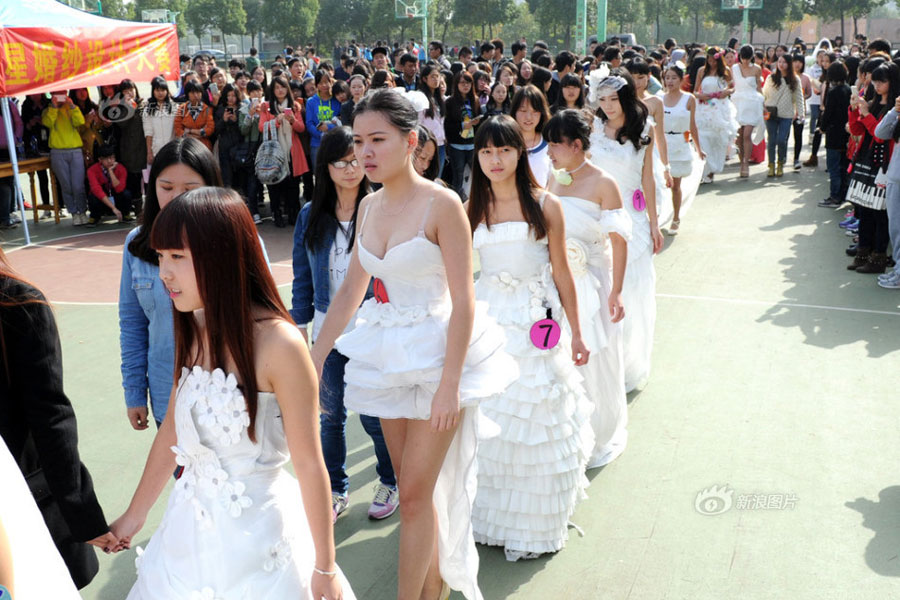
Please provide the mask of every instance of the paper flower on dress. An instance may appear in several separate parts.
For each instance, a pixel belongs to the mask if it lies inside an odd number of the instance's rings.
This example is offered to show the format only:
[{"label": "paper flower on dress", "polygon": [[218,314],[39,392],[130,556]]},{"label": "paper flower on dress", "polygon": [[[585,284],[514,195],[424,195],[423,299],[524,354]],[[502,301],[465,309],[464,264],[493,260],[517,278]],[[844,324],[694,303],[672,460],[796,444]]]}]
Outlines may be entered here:
[{"label": "paper flower on dress", "polygon": [[192,592],[190,600],[222,600],[218,597],[213,589],[209,587],[205,587],[201,590]]},{"label": "paper flower on dress", "polygon": [[196,490],[197,480],[192,472],[185,470],[176,482],[174,488],[177,501],[184,501],[193,498]]},{"label": "paper flower on dress", "polygon": [[235,482],[226,483],[223,488],[223,493],[221,497],[221,501],[231,517],[236,518],[240,517],[244,509],[252,505],[252,498],[243,495],[246,488],[242,482],[234,481]]},{"label": "paper flower on dress", "polygon": [[584,243],[577,239],[570,238],[566,240],[566,253],[568,262],[573,275],[578,276],[584,275],[587,271],[587,265],[590,249]]},{"label": "paper flower on dress", "polygon": [[282,570],[289,564],[291,556],[291,548],[289,542],[286,538],[282,538],[277,544],[271,547],[268,552],[268,556],[264,563],[263,568],[266,572],[271,572],[277,569]]},{"label": "paper flower on dress", "polygon": [[568,186],[572,183],[573,179],[569,172],[564,169],[551,169],[553,175],[556,180],[559,184]]},{"label": "paper flower on dress", "polygon": [[521,281],[513,277],[510,273],[504,271],[490,276],[490,281],[496,285],[502,290],[506,292],[512,292],[516,291],[521,283]]},{"label": "paper flower on dress", "polygon": [[224,487],[227,482],[229,477],[227,472],[222,469],[219,465],[213,464],[205,464],[201,470],[198,483],[203,487],[208,494],[213,495],[217,495],[223,493]]},{"label": "paper flower on dress", "polygon": [[143,556],[144,551],[141,546],[136,546],[135,549],[136,555],[134,563],[136,571],[140,573],[141,564]]}]

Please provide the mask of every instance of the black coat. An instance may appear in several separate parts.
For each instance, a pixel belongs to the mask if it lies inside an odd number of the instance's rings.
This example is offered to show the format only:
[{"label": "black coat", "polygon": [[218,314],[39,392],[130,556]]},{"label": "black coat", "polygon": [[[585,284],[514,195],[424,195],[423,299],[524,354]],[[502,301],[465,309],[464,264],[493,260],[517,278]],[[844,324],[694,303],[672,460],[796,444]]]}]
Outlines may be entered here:
[{"label": "black coat", "polygon": [[818,123],[817,128],[825,133],[825,149],[834,149],[846,151],[850,136],[846,129],[847,124],[851,93],[850,87],[845,84],[829,88],[825,101],[825,106]]},{"label": "black coat", "polygon": [[[81,589],[93,579],[99,567],[93,546],[83,543],[110,531],[93,489],[91,477],[79,457],[76,421],[72,405],[63,390],[62,358],[58,332],[53,314],[40,292],[28,284],[0,276],[0,395],[0,435],[20,467],[38,504],[52,537],[66,564],[76,586]],[[11,299],[30,298],[39,302],[2,306]]]}]

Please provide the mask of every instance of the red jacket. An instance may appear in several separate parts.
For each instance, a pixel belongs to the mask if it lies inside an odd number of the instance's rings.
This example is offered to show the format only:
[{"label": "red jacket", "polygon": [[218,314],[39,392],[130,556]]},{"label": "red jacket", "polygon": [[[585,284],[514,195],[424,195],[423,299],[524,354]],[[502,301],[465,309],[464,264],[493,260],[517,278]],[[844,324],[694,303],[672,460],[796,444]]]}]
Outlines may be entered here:
[{"label": "red jacket", "polygon": [[[291,148],[291,154],[292,176],[298,177],[310,171],[311,169],[304,151],[300,134],[306,131],[304,109],[304,104],[299,101],[294,101],[292,108],[295,119],[292,125]],[[271,114],[267,102],[263,102],[260,106],[260,120],[259,127],[261,132],[264,131],[264,127],[267,122],[277,117]],[[276,128],[280,126],[276,120]]]},{"label": "red jacket", "polygon": [[127,170],[121,163],[117,163],[113,169],[114,174],[120,184],[111,190],[111,184],[108,177],[104,174],[102,165],[98,162],[88,168],[87,175],[90,191],[96,198],[101,199],[107,196],[121,193],[126,188]]},{"label": "red jacket", "polygon": [[[881,143],[886,141],[875,136],[875,131],[880,120],[870,113],[863,117],[859,111],[851,108],[848,113],[848,122],[849,130],[852,136],[858,136],[862,138],[867,133],[873,138],[872,143]],[[894,143],[892,139],[889,144],[887,156],[885,158],[886,164],[889,162],[894,148]],[[852,154],[849,155],[852,160],[858,149],[851,138],[850,146]],[[893,106],[888,109],[893,111]]]}]

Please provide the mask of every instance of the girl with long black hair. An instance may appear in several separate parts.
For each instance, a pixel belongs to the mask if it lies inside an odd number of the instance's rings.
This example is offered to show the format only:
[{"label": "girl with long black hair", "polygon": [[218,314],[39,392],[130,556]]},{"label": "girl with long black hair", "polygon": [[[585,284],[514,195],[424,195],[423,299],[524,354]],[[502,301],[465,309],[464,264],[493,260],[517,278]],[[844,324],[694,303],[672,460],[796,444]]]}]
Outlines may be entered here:
[{"label": "girl with long black hair", "polygon": [[[236,191],[205,186],[179,196],[161,211],[151,230],[150,243],[159,259],[159,273],[174,307],[176,369],[181,373],[171,391],[168,411],[149,452],[143,474],[125,513],[110,526],[121,548],[129,548],[177,465],[183,466],[159,526],[137,562],[137,579],[127,599],[198,596],[221,597],[235,590],[252,597],[349,599],[355,597],[335,561],[335,545],[328,498],[328,483],[318,436],[318,400],[316,375],[307,346],[283,304],[267,264],[250,212]],[[282,468],[291,460],[297,479]]]},{"label": "girl with long black hair", "polygon": [[[473,521],[476,542],[503,547],[508,561],[530,559],[562,549],[567,538],[567,525],[577,503],[583,497],[587,482],[584,473],[595,439],[588,419],[592,409],[575,367],[587,364],[590,351],[582,340],[578,299],[567,255],[565,225],[561,202],[538,184],[529,165],[527,146],[516,120],[503,115],[487,119],[475,137],[476,155],[467,212],[474,235],[473,244],[480,257],[481,273],[476,285],[476,298],[488,303],[488,312],[503,326],[507,340],[506,350],[518,364],[519,372],[543,375],[518,379],[502,393],[482,401],[480,408],[486,417],[500,426],[500,434],[481,443],[478,453],[478,484]],[[533,325],[551,318],[551,329],[561,323],[564,313],[571,332],[554,345],[528,342]],[[533,477],[541,477],[543,484],[535,487]]]},{"label": "girl with long black hair", "polygon": [[[359,204],[370,190],[364,170],[353,154],[353,136],[350,127],[338,127],[322,135],[315,172],[317,182],[312,201],[304,206],[294,232],[293,263],[294,276],[291,314],[305,338],[307,324],[312,322],[311,338],[315,344],[329,305],[346,277],[354,244]],[[325,362],[320,385],[320,433],[323,453],[330,480],[334,520],[349,506],[349,478],[345,469],[347,449],[345,433],[347,410],[344,404],[344,373],[348,358],[336,350],[332,350]],[[392,515],[398,505],[396,481],[379,419],[360,413],[360,421],[373,442],[377,459],[376,469],[380,479],[369,513],[369,518],[382,519]]]},{"label": "girl with long black hair", "polygon": [[847,199],[855,204],[855,215],[859,222],[858,232],[859,240],[854,261],[847,268],[860,273],[884,273],[888,259],[886,254],[889,238],[886,190],[887,179],[885,175],[897,137],[896,129],[889,138],[878,138],[875,130],[883,117],[893,108],[900,91],[900,67],[891,62],[883,61],[871,73],[870,83],[863,99],[851,98],[850,110],[848,123],[851,135],[863,135],[853,160]]},{"label": "girl with long black hair", "polygon": [[648,121],[648,108],[637,98],[633,81],[626,70],[620,68],[609,72],[599,68],[590,75],[591,102],[598,107],[590,140],[592,162],[612,175],[618,184],[624,204],[633,222],[632,238],[628,241],[628,264],[623,285],[623,297],[627,299],[629,309],[624,319],[624,355],[626,391],[631,391],[646,381],[649,376],[656,315],[654,254],[661,250],[663,243],[658,221],[652,154],[654,140],[653,130]]}]

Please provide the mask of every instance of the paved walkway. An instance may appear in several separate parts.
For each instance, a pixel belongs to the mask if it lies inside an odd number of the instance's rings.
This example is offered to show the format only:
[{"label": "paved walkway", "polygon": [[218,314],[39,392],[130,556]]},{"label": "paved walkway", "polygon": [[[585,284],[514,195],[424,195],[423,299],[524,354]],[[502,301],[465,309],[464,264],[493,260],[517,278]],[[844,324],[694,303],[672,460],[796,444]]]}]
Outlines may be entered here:
[{"label": "paved walkway", "polygon": [[[771,599],[883,599],[897,597],[900,586],[900,467],[897,457],[897,375],[900,364],[900,293],[879,289],[873,277],[846,271],[845,237],[835,226],[843,214],[814,206],[826,194],[824,173],[790,173],[776,185],[757,166],[750,181],[738,180],[731,166],[715,186],[705,186],[674,240],[656,260],[658,276],[658,322],[650,385],[630,399],[629,448],[615,463],[591,474],[590,496],[572,518],[586,533],[582,538],[573,529],[568,547],[555,556],[518,564],[506,564],[500,550],[482,548],[481,586],[486,599]],[[124,510],[140,476],[153,432],[132,432],[125,419],[120,384],[115,305],[58,304],[67,389],[78,413],[83,458],[91,471],[108,519]],[[361,600],[394,599],[398,518],[372,524],[365,515],[375,477],[373,453],[355,416],[348,431],[352,504],[336,525],[339,560]],[[82,595],[88,599],[123,599],[134,578],[133,551],[101,557],[101,573]],[[66,294],[98,296],[119,273],[101,253],[79,251],[80,275]],[[275,262],[289,261],[289,232],[265,224],[261,230]],[[54,257],[73,250],[55,249],[24,272],[49,288]],[[159,501],[137,543],[145,543],[160,518],[166,502]],[[47,241],[70,226],[41,225],[35,239]],[[12,252],[12,263],[25,265],[31,250]]]}]

